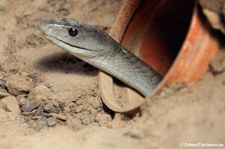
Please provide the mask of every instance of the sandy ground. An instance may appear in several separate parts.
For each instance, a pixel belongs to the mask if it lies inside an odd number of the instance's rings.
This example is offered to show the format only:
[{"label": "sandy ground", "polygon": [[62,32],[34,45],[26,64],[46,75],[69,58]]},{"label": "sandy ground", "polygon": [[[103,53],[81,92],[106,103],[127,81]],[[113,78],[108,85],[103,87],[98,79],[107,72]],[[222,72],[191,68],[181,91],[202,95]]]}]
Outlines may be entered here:
[{"label": "sandy ground", "polygon": [[82,61],[66,53],[49,42],[44,38],[39,28],[42,19],[56,17],[65,17],[87,22],[100,27],[107,31],[109,31],[121,4],[121,0],[41,0],[37,1],[31,0],[0,0],[0,7],[0,81],[0,149],[31,149],[52,148],[57,149],[68,148],[91,148],[102,149],[108,148],[112,149],[119,148],[141,149],[158,148],[186,148],[189,143],[202,143],[223,144],[224,146],[219,148],[225,148],[225,57],[225,51],[222,47],[211,64],[208,70],[199,81],[192,85],[174,84],[166,87],[157,95],[148,100],[146,104],[141,107],[142,112],[131,118],[123,114],[115,113],[102,104],[99,91],[97,84],[97,78],[98,70]]}]

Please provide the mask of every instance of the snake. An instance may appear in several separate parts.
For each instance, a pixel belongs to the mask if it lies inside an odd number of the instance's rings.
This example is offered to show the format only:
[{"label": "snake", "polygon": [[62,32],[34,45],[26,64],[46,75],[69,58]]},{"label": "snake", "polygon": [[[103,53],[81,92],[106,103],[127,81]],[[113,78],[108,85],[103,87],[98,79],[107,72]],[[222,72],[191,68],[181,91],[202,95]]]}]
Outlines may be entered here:
[{"label": "snake", "polygon": [[92,25],[71,19],[65,18],[55,18],[51,19],[46,19],[41,22],[41,29],[44,34],[46,38],[59,47],[76,57],[103,71],[116,78],[130,87],[137,91],[145,97],[150,96],[153,91],[163,78],[161,75],[139,58],[116,41],[105,32],[102,30]]}]

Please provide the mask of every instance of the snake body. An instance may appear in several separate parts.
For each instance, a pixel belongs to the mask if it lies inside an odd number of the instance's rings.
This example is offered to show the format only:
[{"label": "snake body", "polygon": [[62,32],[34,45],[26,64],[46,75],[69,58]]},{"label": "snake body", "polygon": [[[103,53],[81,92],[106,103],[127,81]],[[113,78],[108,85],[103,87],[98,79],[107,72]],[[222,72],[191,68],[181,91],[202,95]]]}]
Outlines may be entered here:
[{"label": "snake body", "polygon": [[93,26],[73,20],[69,19],[64,19],[56,18],[42,21],[41,28],[44,33],[48,39],[58,46],[77,57],[90,64],[115,77],[129,86],[135,89],[143,95],[145,96],[149,96],[160,81],[163,77],[156,72],[156,71],[146,64],[140,59],[133,54],[118,43],[116,41],[103,31]]}]

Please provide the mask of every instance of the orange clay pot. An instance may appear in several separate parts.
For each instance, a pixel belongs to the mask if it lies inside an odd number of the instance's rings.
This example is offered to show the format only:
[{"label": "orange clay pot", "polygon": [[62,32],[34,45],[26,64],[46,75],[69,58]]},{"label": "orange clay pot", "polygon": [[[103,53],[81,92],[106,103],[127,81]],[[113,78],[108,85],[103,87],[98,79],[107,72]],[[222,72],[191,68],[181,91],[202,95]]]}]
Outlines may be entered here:
[{"label": "orange clay pot", "polygon": [[[218,50],[218,42],[211,36],[201,20],[199,16],[196,0],[182,0],[184,1],[176,0],[124,0],[116,20],[110,32],[111,36],[157,71],[164,76],[164,78],[152,94],[156,92],[165,85],[176,81],[188,83],[194,82],[199,79],[202,74],[206,71],[208,64]],[[118,86],[111,77],[101,71],[99,74],[99,84],[103,101],[110,109],[119,112],[126,112],[138,108],[146,99],[135,91],[129,88]],[[122,100],[117,98],[122,96],[125,104],[120,104]]]}]

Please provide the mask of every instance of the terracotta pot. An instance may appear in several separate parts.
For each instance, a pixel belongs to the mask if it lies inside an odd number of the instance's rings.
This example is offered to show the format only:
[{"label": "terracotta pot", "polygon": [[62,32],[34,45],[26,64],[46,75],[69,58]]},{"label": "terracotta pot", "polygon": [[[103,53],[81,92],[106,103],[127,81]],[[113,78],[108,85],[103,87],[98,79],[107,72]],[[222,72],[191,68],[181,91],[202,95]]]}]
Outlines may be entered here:
[{"label": "terracotta pot", "polygon": [[[156,92],[165,85],[176,81],[190,83],[199,79],[202,74],[206,71],[208,64],[218,50],[218,42],[211,36],[199,17],[197,2],[194,0],[172,0],[125,0],[122,5],[116,20],[111,30],[111,36],[119,42],[125,47],[130,50],[158,72],[164,76],[164,78],[152,94]],[[110,109],[119,112],[125,112],[130,111],[140,106],[147,99],[142,97],[139,93],[127,87],[122,87],[116,84],[111,77],[102,72],[99,75],[99,84],[103,101]]]}]

